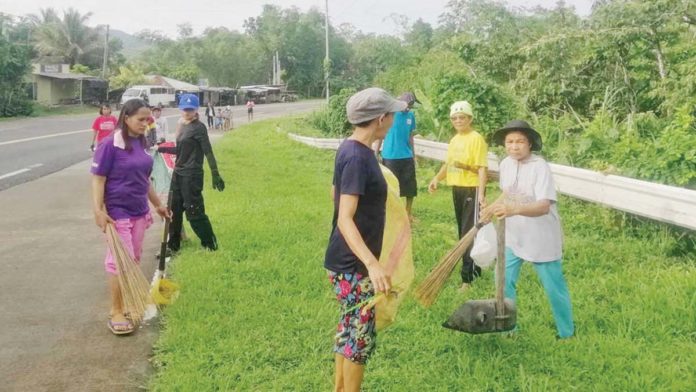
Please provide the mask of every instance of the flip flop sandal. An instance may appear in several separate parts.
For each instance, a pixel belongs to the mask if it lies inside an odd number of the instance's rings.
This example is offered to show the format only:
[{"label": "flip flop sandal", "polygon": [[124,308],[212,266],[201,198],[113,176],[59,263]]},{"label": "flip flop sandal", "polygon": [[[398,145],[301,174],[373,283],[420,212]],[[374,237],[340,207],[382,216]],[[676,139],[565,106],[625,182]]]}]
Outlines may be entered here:
[{"label": "flip flop sandal", "polygon": [[[116,335],[126,335],[132,333],[135,329],[133,325],[130,321],[122,322],[114,322],[110,319],[107,324],[108,327],[111,332]],[[122,330],[114,328],[118,326],[127,326],[128,328]]]},{"label": "flip flop sandal", "polygon": [[[129,312],[124,312],[123,315],[125,318],[132,321],[131,318],[131,313]],[[111,318],[113,317],[113,314],[111,313],[109,313],[108,317]]]}]

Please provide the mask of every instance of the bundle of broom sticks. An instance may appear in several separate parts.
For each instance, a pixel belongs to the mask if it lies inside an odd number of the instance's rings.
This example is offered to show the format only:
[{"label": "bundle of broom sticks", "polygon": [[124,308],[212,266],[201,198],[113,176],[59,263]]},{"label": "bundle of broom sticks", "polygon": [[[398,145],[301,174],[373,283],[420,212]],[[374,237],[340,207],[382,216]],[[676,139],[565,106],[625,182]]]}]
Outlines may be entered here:
[{"label": "bundle of broom sticks", "polygon": [[116,263],[123,310],[130,314],[130,319],[136,326],[142,321],[148,304],[153,303],[150,294],[150,284],[140,268],[123,244],[113,224],[107,224],[107,229],[106,231],[108,244]]},{"label": "bundle of broom sticks", "polygon": [[480,221],[467,232],[451,250],[446,254],[442,258],[415,291],[415,297],[426,308],[432,305],[435,301],[443,288],[444,284],[463,255],[473,242],[479,230],[483,225]]},{"label": "bundle of broom sticks", "polygon": [[[446,281],[461,258],[474,241],[478,231],[486,224],[482,221],[479,221],[461,238],[454,248],[447,253],[443,257],[419,286],[416,290],[415,295],[417,300],[426,308],[430,306],[434,303],[441,291]],[[506,195],[504,192],[493,204],[497,203],[504,202]],[[474,216],[479,217],[478,203],[476,203]],[[479,200],[478,189],[476,199]]]}]

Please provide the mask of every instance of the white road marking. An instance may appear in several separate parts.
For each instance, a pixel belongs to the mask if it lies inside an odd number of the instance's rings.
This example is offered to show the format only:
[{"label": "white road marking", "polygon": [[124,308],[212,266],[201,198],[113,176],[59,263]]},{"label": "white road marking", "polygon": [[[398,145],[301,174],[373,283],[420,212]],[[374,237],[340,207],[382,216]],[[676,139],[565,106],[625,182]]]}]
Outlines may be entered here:
[{"label": "white road marking", "polygon": [[[44,139],[49,138],[64,136],[81,133],[92,132],[94,131],[91,129],[86,129],[84,130],[72,131],[52,134],[20,139],[13,140],[4,142],[0,142],[0,146],[15,144],[25,142]],[[179,115],[171,115],[162,117],[165,118],[179,117]]]},{"label": "white road marking", "polygon": [[91,128],[86,130],[83,130],[66,132],[46,135],[40,136],[21,139],[11,140],[13,141],[0,142],[0,146],[14,144],[31,141],[62,136],[65,136],[73,134],[81,133],[92,132]]},{"label": "white road marking", "polygon": [[20,174],[30,171],[32,169],[25,168],[23,169],[22,169],[12,172],[0,176],[0,180],[14,176]]},{"label": "white road marking", "polygon": [[0,180],[21,174],[32,170],[33,169],[43,166],[43,164],[34,164],[22,169],[18,170],[2,175],[0,175]]},{"label": "white road marking", "polygon": [[23,169],[16,170],[14,171],[0,176],[0,180],[4,180],[5,178],[9,178],[15,176],[19,174],[25,173],[29,171],[31,171],[31,169],[35,169],[39,167],[43,166],[43,163],[36,163],[28,166]]},{"label": "white road marking", "polygon": [[5,178],[9,178],[17,175],[18,174],[26,173],[27,172],[32,170],[30,169],[35,169],[39,167],[43,166],[43,163],[36,163],[28,166],[23,169],[16,170],[14,171],[0,176],[0,180],[4,180]]}]

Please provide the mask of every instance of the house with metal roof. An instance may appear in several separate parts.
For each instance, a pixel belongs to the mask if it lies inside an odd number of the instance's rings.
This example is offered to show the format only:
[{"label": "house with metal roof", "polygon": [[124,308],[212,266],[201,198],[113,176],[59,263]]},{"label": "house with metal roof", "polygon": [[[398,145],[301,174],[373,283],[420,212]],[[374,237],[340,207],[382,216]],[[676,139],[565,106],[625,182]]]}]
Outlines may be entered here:
[{"label": "house with metal roof", "polygon": [[39,64],[34,64],[31,76],[32,88],[32,98],[41,104],[49,106],[86,103],[97,104],[105,101],[109,82],[98,77],[77,73],[70,72],[70,68],[68,64],[53,64],[49,65]]}]

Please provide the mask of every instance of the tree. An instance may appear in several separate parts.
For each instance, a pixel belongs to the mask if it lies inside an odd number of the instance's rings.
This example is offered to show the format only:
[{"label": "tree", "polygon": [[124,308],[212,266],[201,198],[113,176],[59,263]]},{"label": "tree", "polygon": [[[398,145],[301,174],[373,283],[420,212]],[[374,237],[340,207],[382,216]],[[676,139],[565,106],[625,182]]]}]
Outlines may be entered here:
[{"label": "tree", "polygon": [[0,117],[5,117],[21,115],[29,115],[32,111],[32,106],[27,95],[24,82],[25,75],[29,72],[30,66],[30,47],[25,44],[12,41],[8,38],[16,33],[15,28],[16,24],[12,18],[6,17],[0,14],[0,23],[2,27],[2,34],[0,34]]},{"label": "tree", "polygon": [[146,80],[145,76],[141,68],[136,65],[132,64],[131,65],[118,67],[118,73],[110,78],[109,83],[111,89],[116,89],[125,88],[129,87],[133,85],[144,84]]},{"label": "tree", "polygon": [[198,66],[203,76],[208,78],[210,83],[215,86],[234,86],[263,81],[267,77],[264,69],[258,66],[257,59],[264,58],[264,54],[259,44],[249,37],[236,31],[230,31],[224,28],[206,29],[201,39],[200,50],[205,54],[198,62]]},{"label": "tree", "polygon": [[[271,60],[275,53],[279,52],[281,64],[285,72],[285,82],[293,89],[305,92],[309,95],[318,95],[322,92],[324,81],[324,15],[316,9],[311,9],[305,14],[295,7],[285,9],[270,5],[265,5],[260,16],[247,19],[244,24],[246,33],[258,43],[263,52],[264,56],[258,60],[268,75],[266,79],[270,81]],[[330,74],[335,76],[340,75],[346,70],[351,51],[350,46],[344,37],[337,35],[331,26],[329,33],[330,45]]]},{"label": "tree", "polygon": [[99,58],[99,54],[103,51],[103,46],[99,31],[86,25],[92,13],[80,14],[76,9],[70,8],[63,12],[63,17],[59,19],[54,9],[41,10],[41,15],[33,18],[37,22],[35,34],[36,46],[41,57],[45,59],[58,59],[67,63],[71,66],[77,63],[88,64],[95,62],[89,58]]},{"label": "tree", "polygon": [[353,53],[347,71],[344,76],[350,80],[355,87],[365,87],[372,83],[377,75],[390,69],[398,69],[404,67],[413,63],[412,53],[407,49],[397,37],[371,34],[361,34],[356,37],[352,43]]},{"label": "tree", "polygon": [[418,52],[427,52],[432,47],[433,39],[433,29],[431,25],[419,18],[410,28],[405,34],[404,39],[407,45],[414,47]]},{"label": "tree", "polygon": [[180,39],[187,39],[192,37],[193,35],[193,29],[191,24],[189,23],[185,23],[177,25],[178,34]]}]

